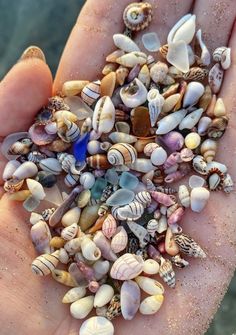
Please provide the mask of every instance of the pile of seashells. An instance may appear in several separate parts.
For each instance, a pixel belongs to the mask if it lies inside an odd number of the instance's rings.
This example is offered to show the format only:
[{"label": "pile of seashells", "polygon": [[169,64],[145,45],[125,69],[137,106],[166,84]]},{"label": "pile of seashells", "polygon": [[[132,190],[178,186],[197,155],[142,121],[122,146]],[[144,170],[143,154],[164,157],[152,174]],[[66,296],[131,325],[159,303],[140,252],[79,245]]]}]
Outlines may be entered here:
[{"label": "pile of seashells", "polygon": [[[164,286],[151,276],[157,275],[172,289],[175,285],[175,268],[185,268],[189,263],[183,256],[206,257],[205,252],[193,239],[182,232],[180,222],[186,210],[201,212],[206,205],[211,192],[222,189],[227,193],[233,190],[233,183],[225,165],[214,160],[219,140],[223,135],[228,123],[228,116],[222,99],[216,96],[220,89],[225,71],[230,65],[230,49],[226,47],[217,48],[213,54],[214,66],[208,69],[211,63],[211,56],[202,38],[201,29],[196,32],[195,15],[189,14],[180,19],[170,31],[166,45],[161,46],[156,32],[142,34],[142,44],[148,53],[141,52],[138,46],[131,38],[134,33],[148,26],[152,17],[152,6],[147,3],[131,3],[124,12],[125,33],[113,35],[116,50],[107,56],[102,79],[92,82],[77,80],[64,83],[61,95],[50,98],[47,106],[41,109],[29,131],[8,135],[2,146],[2,152],[9,160],[3,174],[5,192],[9,192],[9,199],[22,202],[25,209],[30,212],[31,238],[36,250],[40,254],[32,263],[32,271],[39,276],[51,275],[58,282],[71,288],[62,299],[62,303],[70,303],[70,314],[77,319],[85,319],[95,307],[97,314],[84,322],[80,329],[80,335],[112,335],[115,330],[110,320],[121,314],[126,321],[133,319],[138,310],[143,315],[155,314],[162,305],[164,298]],[[52,204],[52,208],[45,207],[41,213],[34,212],[39,207],[48,202]],[[188,175],[187,183],[173,184]],[[141,291],[147,296],[141,300]],[[162,58],[158,62],[155,57]]]}]

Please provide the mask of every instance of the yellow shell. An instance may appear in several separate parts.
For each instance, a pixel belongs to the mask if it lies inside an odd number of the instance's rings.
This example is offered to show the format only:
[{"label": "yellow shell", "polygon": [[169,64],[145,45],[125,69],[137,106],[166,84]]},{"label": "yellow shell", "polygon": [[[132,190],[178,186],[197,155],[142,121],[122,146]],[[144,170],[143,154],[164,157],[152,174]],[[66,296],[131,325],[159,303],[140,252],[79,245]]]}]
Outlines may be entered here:
[{"label": "yellow shell", "polygon": [[206,114],[210,117],[213,117],[214,116],[214,112],[216,101],[216,95],[214,95],[216,94],[212,95],[211,100],[206,110]]},{"label": "yellow shell", "polygon": [[114,91],[116,82],[116,73],[112,71],[104,77],[101,81],[101,96],[107,96],[111,97]]},{"label": "yellow shell", "polygon": [[116,71],[118,66],[118,64],[114,63],[107,63],[104,67],[102,71],[102,73],[104,76],[110,73],[111,72]]},{"label": "yellow shell", "polygon": [[52,277],[58,282],[66,286],[73,287],[78,286],[74,279],[73,278],[70,274],[69,272],[63,270],[55,269],[56,270],[52,270]]},{"label": "yellow shell", "polygon": [[219,117],[226,116],[226,109],[222,98],[218,98],[214,107],[214,111],[213,112],[215,117]]},{"label": "yellow shell", "polygon": [[80,93],[84,87],[86,85],[90,82],[89,81],[77,80],[71,80],[73,81],[68,81],[63,84],[62,90],[62,94],[68,97],[68,96],[72,96],[76,95]]},{"label": "yellow shell", "polygon": [[166,58],[168,51],[168,44],[166,44],[162,46],[159,48],[159,51],[163,58]]},{"label": "yellow shell", "polygon": [[50,244],[50,246],[56,249],[60,249],[61,248],[65,245],[66,241],[61,237],[57,236],[55,236],[51,239]]},{"label": "yellow shell", "polygon": [[45,276],[51,273],[51,271],[53,271],[58,264],[59,260],[58,255],[59,257],[59,250],[58,250],[51,254],[44,254],[39,256],[33,261],[31,266],[32,272],[36,274],[36,275]]}]

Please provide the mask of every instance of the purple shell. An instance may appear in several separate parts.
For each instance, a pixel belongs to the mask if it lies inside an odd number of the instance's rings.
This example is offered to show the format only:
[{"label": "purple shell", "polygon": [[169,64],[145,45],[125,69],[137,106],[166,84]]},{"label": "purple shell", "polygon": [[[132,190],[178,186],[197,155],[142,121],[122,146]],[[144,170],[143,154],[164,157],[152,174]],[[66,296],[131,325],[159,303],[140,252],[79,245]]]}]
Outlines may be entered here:
[{"label": "purple shell", "polygon": [[158,138],[160,139],[160,140],[171,152],[178,151],[183,147],[184,143],[184,138],[181,133],[180,133],[176,131],[172,131]]},{"label": "purple shell", "polygon": [[36,124],[36,123],[30,127],[28,132],[31,139],[35,144],[41,146],[41,145],[45,145],[50,143],[58,136],[55,134],[48,134],[45,130],[45,125]]},{"label": "purple shell", "polygon": [[140,64],[136,64],[131,70],[129,73],[128,78],[127,76],[127,81],[128,83],[132,82],[135,78],[137,78],[141,68]]}]

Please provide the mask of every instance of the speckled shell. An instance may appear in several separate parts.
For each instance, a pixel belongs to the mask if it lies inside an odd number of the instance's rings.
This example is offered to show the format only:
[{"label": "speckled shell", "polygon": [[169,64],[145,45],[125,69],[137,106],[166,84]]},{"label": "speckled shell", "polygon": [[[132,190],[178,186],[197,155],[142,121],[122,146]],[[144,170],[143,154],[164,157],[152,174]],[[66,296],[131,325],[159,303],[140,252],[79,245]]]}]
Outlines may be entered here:
[{"label": "speckled shell", "polygon": [[181,252],[190,256],[197,258],[197,257],[201,258],[205,258],[206,256],[205,252],[202,249],[192,238],[184,234],[175,234],[174,237],[175,242],[176,242],[179,247]]},{"label": "speckled shell", "polygon": [[104,221],[102,227],[102,231],[106,238],[107,237],[109,239],[114,235],[116,231],[117,225],[115,218],[114,218],[110,213]]},{"label": "speckled shell", "polygon": [[211,69],[209,72],[208,80],[209,84],[213,93],[217,94],[220,90],[223,81],[224,73],[224,72],[220,65],[221,64],[216,63]]},{"label": "speckled shell", "polygon": [[61,233],[61,237],[65,240],[68,241],[74,238],[76,235],[78,231],[78,228],[77,223],[74,223],[70,225],[69,226],[64,228]]},{"label": "speckled shell", "polygon": [[123,19],[126,26],[128,28],[133,31],[139,31],[144,29],[148,26],[152,19],[152,5],[146,2],[142,3],[134,2],[127,6],[124,11],[123,15]]},{"label": "speckled shell", "polygon": [[81,97],[85,103],[86,103],[90,106],[100,97],[101,89],[101,83],[98,79],[97,81],[91,82],[85,86],[82,90],[81,95]]},{"label": "speckled shell", "polygon": [[114,279],[123,280],[127,280],[132,279],[136,277],[142,272],[144,263],[142,257],[127,253],[117,259],[112,266],[110,273],[110,276]]},{"label": "speckled shell", "polygon": [[127,77],[129,73],[129,71],[126,67],[122,66],[118,66],[120,67],[116,70],[116,79],[119,85],[122,86],[124,84],[125,80]]},{"label": "speckled shell", "polygon": [[107,133],[111,131],[114,125],[115,119],[115,109],[113,104],[109,96],[104,96],[100,98],[96,104],[93,115],[92,123],[93,127],[94,130],[100,133]]},{"label": "speckled shell", "polygon": [[111,243],[111,249],[116,253],[118,253],[125,249],[127,245],[128,241],[128,236],[125,229],[122,227],[118,227],[115,234],[112,238]]},{"label": "speckled shell", "polygon": [[80,335],[114,335],[114,328],[112,324],[107,318],[100,316],[96,316],[92,317],[83,322],[80,328]]},{"label": "speckled shell", "polygon": [[172,266],[171,262],[167,259],[161,258],[161,265],[159,271],[160,276],[166,284],[172,288],[176,287],[175,286],[175,273]]},{"label": "speckled shell", "polygon": [[120,143],[113,145],[108,151],[107,158],[109,162],[113,165],[118,165],[129,164],[134,163],[137,157],[137,152],[135,148],[129,144],[125,143]]},{"label": "speckled shell", "polygon": [[51,273],[51,271],[55,269],[55,268],[58,264],[59,260],[58,255],[59,257],[59,252],[58,250],[51,254],[44,254],[37,257],[32,263],[31,268],[32,272],[36,274],[36,275],[45,276]]}]

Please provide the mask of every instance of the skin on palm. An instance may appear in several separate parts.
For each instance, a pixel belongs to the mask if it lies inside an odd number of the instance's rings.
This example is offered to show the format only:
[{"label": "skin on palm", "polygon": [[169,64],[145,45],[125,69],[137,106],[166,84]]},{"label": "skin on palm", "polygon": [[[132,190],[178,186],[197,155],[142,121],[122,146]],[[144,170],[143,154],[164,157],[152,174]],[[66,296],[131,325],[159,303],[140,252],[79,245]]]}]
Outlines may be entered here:
[{"label": "skin on palm", "polygon": [[[132,323],[120,319],[114,321],[116,335],[131,334],[152,334],[156,332],[165,335],[203,334],[207,326],[225,292],[236,264],[236,234],[233,220],[235,213],[235,194],[225,195],[221,193],[211,193],[211,198],[207,207],[200,215],[189,213],[184,217],[183,226],[185,232],[197,240],[209,256],[204,260],[191,260],[191,266],[177,273],[177,284],[174,290],[166,288],[165,300],[162,309],[154,316],[146,317],[138,315]],[[60,301],[67,289],[48,278],[39,278],[30,273],[30,263],[36,255],[29,238],[28,217],[19,205],[9,202],[5,195],[0,202],[1,223],[2,227],[0,255],[1,277],[0,283],[1,297],[5,307],[0,316],[1,326],[1,334],[30,334],[33,329],[34,334],[74,335],[78,333],[80,321],[70,318],[68,306],[63,306]],[[60,63],[54,86],[54,92],[58,91],[65,80],[73,79],[95,79],[100,72],[106,55],[113,50],[112,34],[123,30],[122,19],[123,8],[131,1],[123,0],[115,3],[111,0],[102,0],[98,9],[96,0],[88,0],[71,34]],[[8,117],[0,125],[0,137],[9,133],[27,128],[33,116],[51,93],[51,76],[46,65],[38,60],[28,60],[17,64],[0,84],[0,113],[11,113],[11,120],[18,120],[20,113],[22,124],[11,122]],[[152,24],[147,31],[156,31],[164,44],[169,30],[178,19],[192,9],[197,16],[197,23],[202,29],[207,45],[211,50],[218,46],[227,44],[235,17],[233,0],[215,1],[211,0],[185,1],[181,2],[174,0],[150,0],[154,8],[154,18]],[[234,96],[236,71],[234,50],[236,46],[236,28],[233,29],[230,44],[233,50],[233,65],[226,73],[224,83],[220,95],[223,99],[230,115],[230,122],[226,134],[220,142],[217,159],[226,163],[231,174],[236,170],[233,147],[235,135],[236,116],[233,111],[236,104]]]}]

